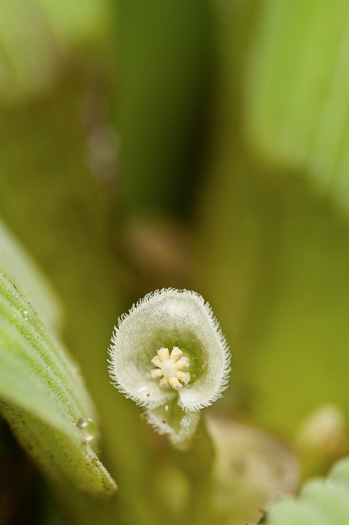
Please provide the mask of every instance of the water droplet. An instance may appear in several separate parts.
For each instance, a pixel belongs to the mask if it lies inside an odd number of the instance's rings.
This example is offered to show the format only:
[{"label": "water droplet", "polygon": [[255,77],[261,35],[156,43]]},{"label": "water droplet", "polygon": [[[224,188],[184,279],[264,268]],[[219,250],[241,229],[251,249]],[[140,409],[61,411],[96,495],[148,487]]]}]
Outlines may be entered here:
[{"label": "water droplet", "polygon": [[27,320],[28,318],[28,313],[26,310],[23,312],[23,316],[24,320]]},{"label": "water droplet", "polygon": [[169,411],[169,405],[165,405],[164,409],[166,413],[167,412]]},{"label": "water droplet", "polygon": [[77,425],[81,431],[85,438],[87,442],[89,442],[93,440],[96,434],[96,427],[95,423],[92,419],[88,418],[80,418],[77,423]]}]

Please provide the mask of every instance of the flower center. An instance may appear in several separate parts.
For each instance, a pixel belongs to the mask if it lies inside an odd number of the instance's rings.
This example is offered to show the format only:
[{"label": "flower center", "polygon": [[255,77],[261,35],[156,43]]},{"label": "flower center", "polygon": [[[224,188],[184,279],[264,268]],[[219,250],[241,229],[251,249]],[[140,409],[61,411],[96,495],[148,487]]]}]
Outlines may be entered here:
[{"label": "flower center", "polygon": [[183,356],[183,352],[177,347],[173,347],[170,355],[169,348],[161,348],[157,351],[157,355],[150,361],[156,366],[151,371],[151,376],[155,379],[160,379],[160,386],[167,388],[171,387],[176,390],[182,388],[184,382],[185,386],[190,380],[190,373],[182,370],[189,368],[189,359]]}]

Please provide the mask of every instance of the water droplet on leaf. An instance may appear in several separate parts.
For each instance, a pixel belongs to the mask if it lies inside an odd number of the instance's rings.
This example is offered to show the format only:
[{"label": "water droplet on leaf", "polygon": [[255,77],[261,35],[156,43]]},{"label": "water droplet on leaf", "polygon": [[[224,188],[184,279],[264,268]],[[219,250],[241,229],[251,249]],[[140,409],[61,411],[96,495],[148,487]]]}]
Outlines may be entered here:
[{"label": "water droplet on leaf", "polygon": [[77,423],[78,428],[80,429],[85,438],[87,442],[89,442],[93,440],[96,434],[96,427],[95,423],[92,419],[88,418],[80,418]]}]

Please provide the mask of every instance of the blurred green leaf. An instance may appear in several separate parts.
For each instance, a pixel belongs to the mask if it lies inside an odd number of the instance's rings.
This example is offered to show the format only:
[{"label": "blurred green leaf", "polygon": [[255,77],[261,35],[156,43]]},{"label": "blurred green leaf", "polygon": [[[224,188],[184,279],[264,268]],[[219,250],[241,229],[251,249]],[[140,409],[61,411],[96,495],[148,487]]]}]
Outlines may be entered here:
[{"label": "blurred green leaf", "polygon": [[179,0],[166,4],[162,0],[138,1],[122,0],[112,5],[117,5],[118,29],[116,40],[118,64],[117,120],[121,143],[121,159],[125,206],[130,218],[134,220],[145,215],[151,218],[161,215],[173,217],[189,214],[198,145],[197,141],[205,116],[207,97],[209,91],[212,54],[212,16],[210,2],[206,0]]},{"label": "blurred green leaf", "polygon": [[8,280],[0,273],[0,381],[1,411],[19,440],[49,478],[60,481],[71,480],[81,489],[90,493],[111,493],[115,491],[115,484],[93,451],[91,445],[96,431],[95,426],[96,416],[90,399],[76,367],[43,327],[31,306]]},{"label": "blurred green leaf", "polygon": [[[216,119],[215,140],[212,150],[213,157],[208,164],[209,174],[201,204],[201,247],[198,266],[200,281],[196,285],[213,306],[232,349],[234,380],[222,403],[230,399],[253,414],[255,421],[289,436],[294,433],[301,420],[320,405],[330,402],[343,409],[345,416],[349,413],[349,391],[346,373],[347,350],[349,342],[346,317],[349,305],[348,271],[349,255],[349,231],[328,199],[320,199],[306,177],[295,177],[289,169],[271,168],[261,164],[259,156],[246,145],[243,136],[244,121],[240,121],[242,66],[250,55],[248,38],[251,34],[251,15],[246,16],[246,4],[226,13],[221,22],[222,56],[225,74],[222,84],[222,94]],[[222,127],[227,111],[232,118]]]},{"label": "blurred green leaf", "polygon": [[314,479],[306,483],[302,488],[299,495],[295,498],[280,501],[271,506],[264,523],[267,525],[338,525],[346,525],[349,521],[349,457],[338,462],[332,470],[326,480],[322,479]]},{"label": "blurred green leaf", "polygon": [[43,14],[61,51],[65,51],[74,46],[83,46],[91,40],[101,36],[107,20],[107,4],[106,0],[80,0],[76,3],[69,0],[31,0],[32,3],[37,5]]},{"label": "blurred green leaf", "polygon": [[346,320],[349,303],[348,274],[349,248],[349,232],[326,202],[319,202],[306,183],[279,172],[268,177],[229,146],[219,151],[216,186],[208,186],[202,219],[205,228],[200,255],[201,289],[215,309],[232,350],[234,383],[224,399],[229,395],[252,413],[260,423],[289,435],[294,432],[301,419],[322,404],[330,402],[342,408],[345,414],[349,413],[349,389],[346,370],[349,339]]},{"label": "blurred green leaf", "polygon": [[349,3],[345,0],[312,0],[308,1],[266,0],[262,4],[247,70],[247,90],[245,104],[248,133],[257,149],[271,161],[306,171],[316,186],[328,193],[344,210],[349,210],[349,148]]},{"label": "blurred green leaf", "polygon": [[71,54],[72,48],[86,46],[91,40],[101,36],[106,20],[106,13],[105,2],[92,0],[81,0],[77,2],[46,0],[3,0],[0,4],[0,101],[11,101],[35,95],[51,88],[57,77],[61,72],[62,60]]},{"label": "blurred green leaf", "polygon": [[270,502],[295,492],[298,484],[299,465],[296,457],[287,446],[273,436],[258,429],[230,419],[227,415],[219,417],[210,415],[207,420],[209,430],[215,446],[214,469],[214,483],[212,489],[214,503],[218,510],[219,522],[225,525],[240,525],[248,521],[256,520],[260,515],[260,509],[264,509]]},{"label": "blurred green leaf", "polygon": [[156,497],[155,466],[170,452],[164,447],[159,451],[158,443],[149,437],[146,423],[139,418],[139,410],[117,393],[109,381],[107,366],[107,350],[114,325],[124,309],[121,305],[121,295],[130,281],[128,273],[121,272],[115,246],[123,232],[116,213],[118,185],[104,177],[100,170],[90,170],[88,153],[89,139],[108,123],[105,111],[106,94],[99,60],[92,63],[85,58],[76,57],[75,67],[67,71],[50,95],[39,100],[29,100],[24,104],[5,108],[3,121],[0,120],[2,137],[0,161],[0,206],[4,220],[30,250],[57,288],[64,304],[65,320],[63,336],[70,350],[81,366],[90,392],[97,407],[100,422],[103,459],[108,465],[108,469],[122,487],[118,496],[106,505],[96,505],[91,509],[91,498],[83,500],[77,510],[76,499],[80,496],[68,489],[59,500],[73,521],[87,523],[128,523],[151,524],[160,523],[162,514],[152,503]]},{"label": "blurred green leaf", "polygon": [[63,313],[61,305],[50,283],[36,265],[33,259],[6,226],[0,219],[0,268],[13,282],[15,279],[17,288],[28,298],[35,308],[41,318],[48,326],[57,330],[61,325]]}]

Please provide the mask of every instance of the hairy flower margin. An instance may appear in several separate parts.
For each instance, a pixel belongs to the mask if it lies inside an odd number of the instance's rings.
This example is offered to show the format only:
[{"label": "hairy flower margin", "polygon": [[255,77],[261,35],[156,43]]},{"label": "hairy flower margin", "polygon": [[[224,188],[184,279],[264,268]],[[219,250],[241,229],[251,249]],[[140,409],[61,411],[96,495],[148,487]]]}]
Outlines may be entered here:
[{"label": "hairy flower margin", "polygon": [[145,415],[148,420],[158,431],[168,434],[172,442],[177,445],[186,441],[192,436],[199,420],[199,410],[210,405],[219,397],[227,386],[230,369],[230,355],[227,343],[216,319],[210,307],[199,294],[186,290],[178,290],[169,288],[156,291],[148,294],[119,319],[118,327],[115,327],[109,352],[109,371],[114,385],[121,392],[145,408]]}]

